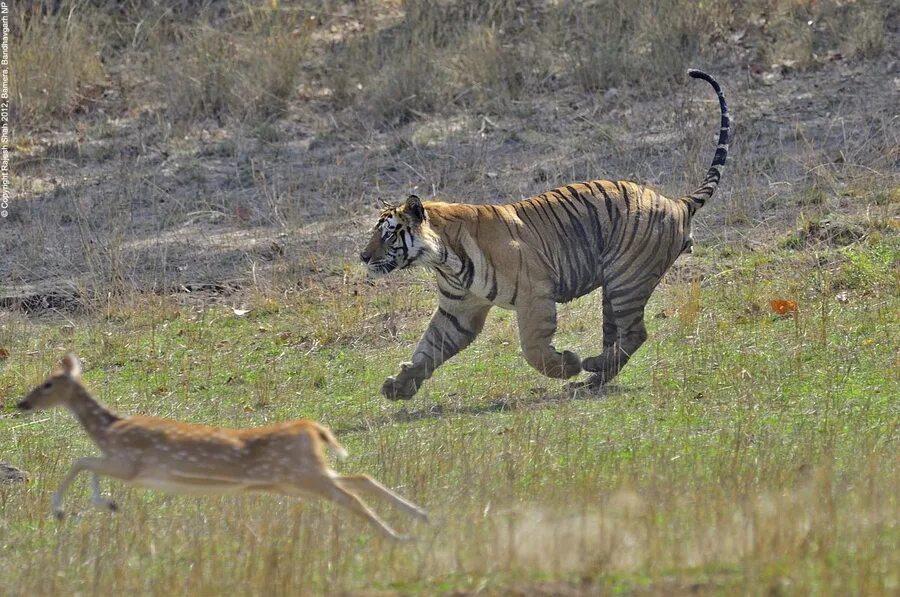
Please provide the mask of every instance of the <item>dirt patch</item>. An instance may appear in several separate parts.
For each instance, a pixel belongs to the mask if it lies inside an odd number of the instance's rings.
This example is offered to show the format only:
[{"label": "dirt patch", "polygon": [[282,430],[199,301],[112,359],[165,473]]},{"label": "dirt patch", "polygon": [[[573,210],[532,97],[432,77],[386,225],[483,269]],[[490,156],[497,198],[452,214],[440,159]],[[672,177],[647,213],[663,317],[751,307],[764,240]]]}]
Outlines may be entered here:
[{"label": "dirt patch", "polygon": [[[0,228],[2,306],[26,309],[70,308],[80,296],[106,296],[119,290],[164,293],[213,285],[252,286],[259,278],[282,276],[285,263],[301,264],[324,257],[339,265],[352,264],[369,227],[375,198],[397,199],[411,192],[463,202],[497,202],[519,199],[571,181],[601,177],[631,179],[654,185],[670,195],[689,191],[701,178],[713,154],[718,110],[710,89],[675,73],[669,81],[644,80],[586,92],[565,67],[547,74],[514,100],[499,104],[438,103],[430,112],[410,112],[409,120],[372,122],[364,102],[338,103],[324,44],[312,43],[296,89],[277,118],[261,121],[207,117],[174,126],[156,104],[126,105],[145,82],[127,68],[109,68],[104,92],[88,112],[20,134],[11,150],[14,200]],[[898,187],[896,107],[900,93],[897,73],[896,19],[887,25],[887,47],[873,58],[854,58],[830,51],[804,63],[759,63],[768,45],[763,24],[712,43],[700,65],[717,76],[725,89],[735,122],[734,141],[722,185],[694,225],[695,242],[708,245],[782,236],[796,227],[797,213],[860,212],[872,203],[864,196],[845,202],[846,188]],[[334,19],[316,29],[312,39],[347,45],[366,32],[398,22],[397,9],[381,7],[385,14],[317,16]],[[299,270],[287,285],[305,284]]]}]

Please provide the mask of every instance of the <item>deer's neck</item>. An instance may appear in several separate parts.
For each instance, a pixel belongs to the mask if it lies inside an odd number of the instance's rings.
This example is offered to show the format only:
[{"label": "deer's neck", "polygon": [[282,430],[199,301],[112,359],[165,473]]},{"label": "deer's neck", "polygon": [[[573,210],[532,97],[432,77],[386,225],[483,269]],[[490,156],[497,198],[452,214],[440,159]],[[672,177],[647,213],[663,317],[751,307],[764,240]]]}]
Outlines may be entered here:
[{"label": "deer's neck", "polygon": [[95,442],[101,444],[107,429],[110,425],[121,419],[120,417],[96,401],[82,386],[75,390],[77,394],[70,407],[75,417]]}]

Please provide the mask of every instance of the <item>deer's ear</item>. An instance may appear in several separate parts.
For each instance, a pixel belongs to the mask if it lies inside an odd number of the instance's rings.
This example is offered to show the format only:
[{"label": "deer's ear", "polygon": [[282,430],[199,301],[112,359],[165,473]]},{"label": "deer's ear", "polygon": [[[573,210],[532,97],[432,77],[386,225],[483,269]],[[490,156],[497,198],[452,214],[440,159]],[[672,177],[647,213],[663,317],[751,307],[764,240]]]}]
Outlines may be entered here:
[{"label": "deer's ear", "polygon": [[421,199],[415,195],[411,195],[407,198],[405,206],[407,213],[417,222],[425,221],[426,217],[426,213]]},{"label": "deer's ear", "polygon": [[82,370],[81,362],[75,354],[70,352],[62,360],[61,364],[64,373],[70,377],[77,379],[81,376]]}]

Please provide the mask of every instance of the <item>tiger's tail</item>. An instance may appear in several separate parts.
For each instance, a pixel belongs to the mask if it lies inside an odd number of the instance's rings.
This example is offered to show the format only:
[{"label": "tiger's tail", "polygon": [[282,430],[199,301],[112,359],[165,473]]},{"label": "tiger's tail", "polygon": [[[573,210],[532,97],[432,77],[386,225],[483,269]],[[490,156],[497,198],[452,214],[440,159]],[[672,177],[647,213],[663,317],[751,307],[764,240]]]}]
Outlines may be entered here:
[{"label": "tiger's tail", "polygon": [[717,148],[711,165],[701,185],[689,195],[680,198],[687,204],[691,214],[704,205],[706,200],[712,196],[719,183],[726,160],[731,136],[731,120],[724,95],[717,81],[707,74],[699,70],[691,69],[687,71],[690,77],[705,80],[712,86],[717,95],[721,111],[721,120],[720,131]]}]

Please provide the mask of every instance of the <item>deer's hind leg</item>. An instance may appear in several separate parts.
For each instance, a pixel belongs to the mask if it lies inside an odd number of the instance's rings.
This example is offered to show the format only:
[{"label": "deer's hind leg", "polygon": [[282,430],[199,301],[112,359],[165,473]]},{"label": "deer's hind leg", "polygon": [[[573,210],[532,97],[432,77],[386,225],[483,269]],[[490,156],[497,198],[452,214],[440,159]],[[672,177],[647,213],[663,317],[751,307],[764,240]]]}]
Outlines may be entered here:
[{"label": "deer's hind leg", "polygon": [[381,498],[390,503],[399,509],[404,511],[423,520],[428,520],[428,514],[422,509],[381,484],[367,475],[356,475],[342,476],[338,475],[335,479],[339,485],[360,492],[364,492]]},{"label": "deer's hind leg", "polygon": [[382,520],[357,496],[338,484],[333,476],[321,475],[312,479],[306,478],[289,483],[280,485],[283,493],[290,495],[303,495],[314,494],[331,501],[351,511],[377,528],[385,537],[394,541],[404,541],[409,539],[398,533]]}]

